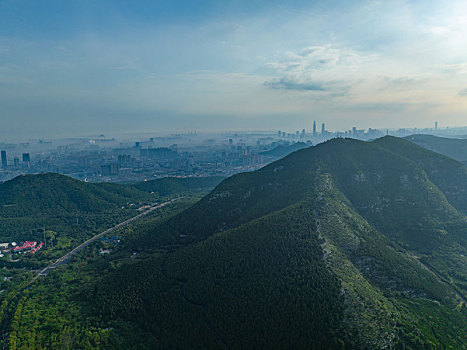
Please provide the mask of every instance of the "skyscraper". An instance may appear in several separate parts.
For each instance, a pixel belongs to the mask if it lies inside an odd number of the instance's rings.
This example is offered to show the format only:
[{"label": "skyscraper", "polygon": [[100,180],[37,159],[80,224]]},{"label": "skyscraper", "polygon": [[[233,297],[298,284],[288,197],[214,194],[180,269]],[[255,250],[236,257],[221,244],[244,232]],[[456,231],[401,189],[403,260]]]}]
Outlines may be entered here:
[{"label": "skyscraper", "polygon": [[323,134],[326,132],[325,127],[325,123],[322,123],[322,127],[321,132]]},{"label": "skyscraper", "polygon": [[313,124],[313,136],[316,136],[317,133],[316,128],[316,121],[314,121]]},{"label": "skyscraper", "polygon": [[28,153],[23,153],[22,155],[22,159],[23,163],[30,163],[30,154]]},{"label": "skyscraper", "polygon": [[435,130],[438,130],[438,123],[439,122],[435,121]]},{"label": "skyscraper", "polygon": [[2,150],[1,153],[1,160],[2,166],[3,168],[7,168],[7,158],[6,151]]}]

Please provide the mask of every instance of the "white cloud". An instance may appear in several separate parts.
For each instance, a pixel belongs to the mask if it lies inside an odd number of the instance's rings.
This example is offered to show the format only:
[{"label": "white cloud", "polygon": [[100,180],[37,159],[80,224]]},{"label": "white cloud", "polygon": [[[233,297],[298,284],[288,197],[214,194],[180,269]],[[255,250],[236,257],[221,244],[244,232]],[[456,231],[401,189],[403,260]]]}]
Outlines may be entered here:
[{"label": "white cloud", "polygon": [[309,46],[297,53],[290,52],[286,52],[283,59],[279,61],[269,63],[268,66],[274,70],[277,77],[265,83],[266,86],[276,89],[317,92],[329,92],[329,95],[335,96],[339,96],[347,93],[352,85],[356,85],[361,78],[356,74],[361,68],[370,58],[353,50],[345,48],[341,49],[328,45],[322,46]]},{"label": "white cloud", "polygon": [[450,33],[450,30],[447,28],[443,26],[436,26],[431,28],[430,29],[431,33],[439,35],[447,34]]},{"label": "white cloud", "polygon": [[442,64],[439,66],[443,72],[449,73],[453,73],[459,75],[463,74],[461,75],[467,74],[467,63],[459,63],[455,64]]}]

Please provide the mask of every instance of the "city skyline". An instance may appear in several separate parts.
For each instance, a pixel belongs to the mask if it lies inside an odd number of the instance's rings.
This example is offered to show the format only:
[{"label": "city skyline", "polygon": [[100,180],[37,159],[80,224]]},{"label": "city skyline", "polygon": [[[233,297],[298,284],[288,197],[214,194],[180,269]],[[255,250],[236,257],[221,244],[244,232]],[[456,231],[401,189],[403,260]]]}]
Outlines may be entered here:
[{"label": "city skyline", "polygon": [[38,139],[20,142],[0,142],[1,159],[0,182],[25,174],[35,174],[47,172],[55,172],[86,181],[113,181],[117,182],[140,181],[150,178],[172,176],[180,177],[227,176],[235,173],[259,169],[277,159],[297,150],[319,144],[335,138],[351,138],[366,141],[378,139],[388,134],[397,137],[441,137],[442,142],[465,142],[467,128],[441,128],[435,123],[434,128],[385,130],[371,128],[363,129],[355,126],[348,130],[336,131],[326,129],[326,122],[318,121],[319,125],[314,121],[312,129],[306,128],[295,130],[285,129],[273,131],[258,131],[213,133],[191,132],[160,135],[150,134],[142,134],[124,138],[101,134],[89,137],[83,137],[52,139]]},{"label": "city skyline", "polygon": [[11,134],[7,136],[0,137],[0,144],[19,143],[33,141],[41,141],[39,142],[79,139],[118,139],[124,141],[133,141],[147,137],[164,137],[178,135],[202,135],[207,136],[212,135],[216,136],[227,135],[232,133],[249,134],[254,133],[265,134],[274,134],[278,131],[284,132],[291,135],[305,130],[307,134],[316,136],[322,134],[322,125],[325,125],[326,132],[342,136],[355,129],[367,132],[374,130],[380,131],[384,134],[396,135],[408,133],[413,134],[441,132],[442,136],[451,137],[464,137],[467,130],[467,126],[463,125],[441,125],[438,121],[434,121],[431,126],[424,127],[420,126],[408,127],[401,125],[389,128],[376,128],[371,126],[365,126],[354,124],[349,128],[336,128],[328,127],[328,122],[324,119],[312,120],[311,123],[303,124],[296,127],[272,128],[258,128],[254,129],[236,128],[221,130],[213,129],[198,129],[150,130],[138,131],[118,130],[111,132],[100,133],[98,129],[88,133],[72,132],[61,134],[45,134],[25,136],[26,135]]}]

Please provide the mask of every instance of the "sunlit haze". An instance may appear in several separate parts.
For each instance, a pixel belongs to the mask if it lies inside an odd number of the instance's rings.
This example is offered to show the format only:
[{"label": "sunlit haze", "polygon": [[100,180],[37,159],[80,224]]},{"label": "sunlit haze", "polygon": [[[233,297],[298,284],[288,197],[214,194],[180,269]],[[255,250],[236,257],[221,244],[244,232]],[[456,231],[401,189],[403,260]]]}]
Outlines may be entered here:
[{"label": "sunlit haze", "polygon": [[76,136],[93,133],[247,130],[310,129],[314,120],[325,123],[330,130],[343,130],[355,126],[362,128],[432,127],[437,120],[440,126],[465,126],[467,122],[467,7],[465,1],[251,1],[33,1],[2,0],[0,4],[0,138]]}]

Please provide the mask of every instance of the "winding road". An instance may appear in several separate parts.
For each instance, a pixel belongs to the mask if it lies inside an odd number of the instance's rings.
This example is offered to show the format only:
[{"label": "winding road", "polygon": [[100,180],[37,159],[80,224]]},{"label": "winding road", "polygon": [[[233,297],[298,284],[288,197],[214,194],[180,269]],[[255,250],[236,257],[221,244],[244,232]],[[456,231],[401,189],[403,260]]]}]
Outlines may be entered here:
[{"label": "winding road", "polygon": [[65,263],[74,255],[87,246],[96,240],[103,236],[121,228],[139,219],[144,216],[146,216],[155,210],[163,207],[184,197],[178,197],[152,207],[144,212],[137,215],[108,229],[94,236],[76,247],[72,250],[38,272],[31,280],[28,284],[28,286],[35,282],[39,277],[47,275],[48,272]]}]

